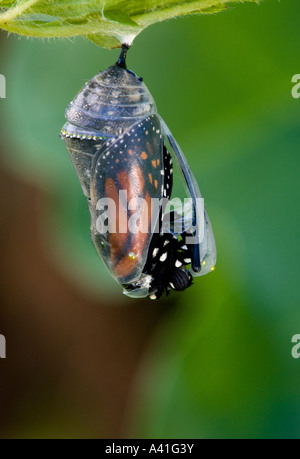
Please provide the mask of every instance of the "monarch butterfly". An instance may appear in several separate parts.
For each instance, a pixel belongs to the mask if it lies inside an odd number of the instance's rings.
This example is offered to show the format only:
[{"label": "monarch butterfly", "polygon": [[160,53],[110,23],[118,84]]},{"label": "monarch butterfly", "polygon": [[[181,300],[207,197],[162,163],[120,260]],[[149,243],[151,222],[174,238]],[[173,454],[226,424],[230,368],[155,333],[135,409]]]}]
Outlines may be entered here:
[{"label": "monarch butterfly", "polygon": [[[84,193],[88,200],[91,217],[91,235],[95,246],[104,263],[117,282],[123,286],[125,294],[134,298],[141,297],[160,298],[164,292],[168,293],[172,290],[183,291],[191,285],[194,276],[201,276],[214,270],[216,259],[216,250],[213,232],[197,183],[182,151],[167,126],[158,113],[155,102],[142,80],[126,67],[127,45],[123,45],[118,62],[90,80],[69,105],[66,111],[66,123],[61,132],[80,181]],[[187,206],[168,208],[172,194],[173,180],[173,156],[182,173],[184,183],[190,198]],[[130,227],[131,220],[135,221],[135,228]]]}]

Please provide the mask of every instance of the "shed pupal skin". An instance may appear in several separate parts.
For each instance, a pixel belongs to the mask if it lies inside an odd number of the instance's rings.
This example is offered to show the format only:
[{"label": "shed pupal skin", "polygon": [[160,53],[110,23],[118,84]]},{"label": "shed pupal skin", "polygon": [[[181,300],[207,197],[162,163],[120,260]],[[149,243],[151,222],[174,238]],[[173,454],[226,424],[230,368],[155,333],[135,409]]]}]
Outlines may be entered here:
[{"label": "shed pupal skin", "polygon": [[[74,166],[76,170],[84,193],[89,201],[89,206],[92,218],[92,237],[98,252],[106,264],[107,260],[103,252],[107,249],[107,245],[99,241],[99,237],[96,233],[96,212],[91,181],[91,176],[94,168],[97,176],[102,179],[103,162],[107,165],[114,160],[117,153],[124,154],[122,148],[126,151],[127,143],[132,144],[136,142],[137,133],[135,127],[139,129],[144,121],[151,121],[151,116],[158,114],[154,99],[141,79],[132,72],[126,69],[124,52],[117,63],[90,80],[69,105],[66,111],[67,122],[62,129],[61,134],[69,151]],[[136,288],[149,289],[149,298],[156,299],[160,297],[165,290],[168,294],[170,289],[181,290],[191,285],[192,279],[185,268],[186,264],[183,259],[186,254],[181,249],[181,245],[174,236],[154,234],[151,243],[159,245],[154,249],[150,249],[144,268],[141,272],[139,279],[129,284],[122,284],[128,292]],[[164,146],[164,161],[161,165],[160,174],[163,181],[161,187],[161,197],[166,198],[171,196],[173,180],[172,158]],[[153,127],[151,129],[162,139],[161,130]],[[143,133],[146,138],[151,134],[150,129],[143,128]],[[132,251],[127,255],[130,260],[135,260],[135,255]],[[178,270],[175,263],[180,264],[182,274],[178,275]],[[150,256],[157,251],[159,259]],[[150,170],[148,179],[152,181],[152,175]]]},{"label": "shed pupal skin", "polygon": [[76,96],[66,109],[65,116],[67,120],[61,131],[61,136],[64,140],[79,178],[85,196],[90,199],[91,191],[90,176],[92,169],[93,158],[106,149],[114,140],[119,138],[126,132],[130,132],[133,126],[137,123],[152,115],[157,113],[157,108],[153,98],[143,81],[132,72],[128,70],[119,58],[119,62],[91,79]]},{"label": "shed pupal skin", "polygon": [[[125,60],[128,46],[123,45],[121,54],[117,63],[97,75],[88,82],[69,105],[66,111],[66,123],[61,132],[88,203],[91,215],[91,235],[98,253],[111,274],[125,289],[124,294],[135,298],[148,297],[157,299],[171,290],[183,291],[192,284],[192,275],[187,267],[191,264],[193,275],[201,275],[213,270],[216,257],[215,244],[208,215],[205,214],[205,238],[194,245],[194,250],[187,245],[186,238],[194,234],[182,234],[175,236],[170,232],[162,233],[165,207],[155,211],[154,222],[159,227],[157,232],[151,233],[150,228],[142,235],[134,235],[128,230],[125,235],[117,232],[105,236],[97,229],[97,223],[102,211],[97,205],[102,198],[111,198],[116,204],[119,216],[123,213],[128,221],[132,214],[122,208],[123,204],[117,203],[118,192],[126,190],[135,200],[142,198],[148,203],[153,199],[170,198],[172,194],[173,178],[173,161],[168,149],[176,159],[177,163],[181,169],[195,207],[196,198],[201,197],[198,186],[183,154],[167,126],[159,115],[153,98],[142,79],[126,68]],[[198,213],[194,208],[193,221],[198,222]],[[181,215],[179,219],[190,222],[191,218]]]}]

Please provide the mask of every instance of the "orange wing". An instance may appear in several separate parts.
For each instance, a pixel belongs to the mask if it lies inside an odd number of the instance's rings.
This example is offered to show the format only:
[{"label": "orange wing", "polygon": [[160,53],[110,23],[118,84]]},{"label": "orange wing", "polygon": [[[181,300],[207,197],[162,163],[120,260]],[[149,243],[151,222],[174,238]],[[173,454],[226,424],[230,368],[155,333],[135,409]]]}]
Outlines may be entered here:
[{"label": "orange wing", "polygon": [[147,259],[149,246],[152,238],[151,228],[155,228],[159,215],[159,206],[151,207],[151,198],[155,198],[159,201],[163,196],[163,177],[164,173],[163,144],[160,121],[156,114],[135,125],[126,133],[108,146],[106,150],[94,161],[91,187],[92,203],[96,213],[95,220],[100,219],[108,231],[102,234],[98,232],[93,238],[98,252],[109,270],[120,284],[129,284],[139,279]]}]

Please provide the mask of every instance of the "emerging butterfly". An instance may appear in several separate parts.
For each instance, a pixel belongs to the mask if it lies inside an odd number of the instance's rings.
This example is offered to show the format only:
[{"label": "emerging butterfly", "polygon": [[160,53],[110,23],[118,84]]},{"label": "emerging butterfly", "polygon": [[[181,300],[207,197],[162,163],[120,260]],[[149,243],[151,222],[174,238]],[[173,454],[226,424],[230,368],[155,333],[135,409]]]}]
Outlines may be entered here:
[{"label": "emerging butterfly", "polygon": [[[76,170],[84,193],[88,200],[92,220],[91,233],[94,244],[101,258],[112,275],[124,288],[124,293],[131,297],[147,297],[157,299],[171,290],[183,291],[191,285],[194,276],[201,276],[214,270],[216,261],[216,249],[212,228],[196,181],[180,148],[165,123],[159,115],[153,98],[141,79],[126,68],[127,45],[123,45],[118,62],[89,81],[65,110],[67,122],[61,132]],[[171,153],[181,171],[189,199],[185,205],[170,205],[173,182],[173,162]]]}]

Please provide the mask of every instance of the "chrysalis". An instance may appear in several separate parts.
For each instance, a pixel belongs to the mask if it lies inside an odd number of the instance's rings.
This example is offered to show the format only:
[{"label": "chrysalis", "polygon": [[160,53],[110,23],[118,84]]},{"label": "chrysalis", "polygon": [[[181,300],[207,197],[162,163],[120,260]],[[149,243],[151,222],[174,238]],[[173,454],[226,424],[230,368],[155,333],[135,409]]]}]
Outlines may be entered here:
[{"label": "chrysalis", "polygon": [[[90,80],[65,110],[67,122],[61,131],[84,193],[88,200],[91,217],[91,235],[95,246],[104,263],[117,282],[123,286],[125,294],[132,297],[147,297],[157,299],[171,290],[183,291],[190,286],[194,276],[201,276],[214,270],[216,259],[216,250],[213,232],[197,183],[179,146],[157,111],[155,103],[143,80],[127,69],[125,61],[128,47],[124,44],[118,62]],[[169,207],[173,183],[173,161],[173,157],[182,173],[189,200],[187,205]]]}]

